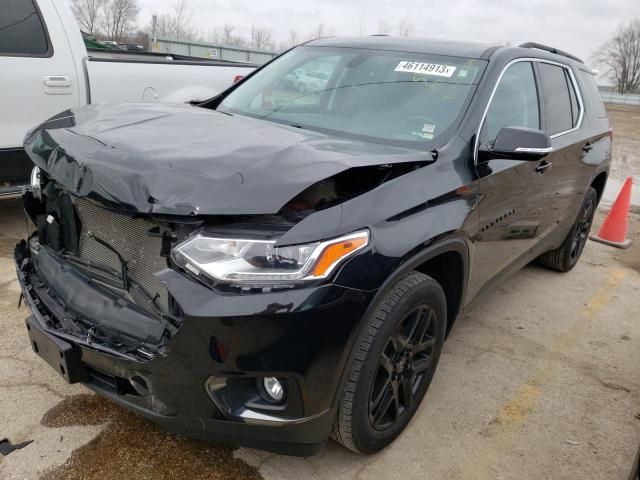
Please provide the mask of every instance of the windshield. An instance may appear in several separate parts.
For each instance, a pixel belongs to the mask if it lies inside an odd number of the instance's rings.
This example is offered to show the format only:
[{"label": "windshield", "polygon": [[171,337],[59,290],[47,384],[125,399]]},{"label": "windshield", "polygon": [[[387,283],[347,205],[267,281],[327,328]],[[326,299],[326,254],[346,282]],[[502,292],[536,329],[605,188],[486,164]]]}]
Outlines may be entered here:
[{"label": "windshield", "polygon": [[306,129],[332,133],[339,136],[360,137],[386,143],[423,147],[424,142],[445,140],[470,98],[484,68],[485,62],[481,60],[423,54],[342,48],[312,47],[298,47],[274,61],[235,89],[218,105],[218,110],[228,113],[245,115]]}]

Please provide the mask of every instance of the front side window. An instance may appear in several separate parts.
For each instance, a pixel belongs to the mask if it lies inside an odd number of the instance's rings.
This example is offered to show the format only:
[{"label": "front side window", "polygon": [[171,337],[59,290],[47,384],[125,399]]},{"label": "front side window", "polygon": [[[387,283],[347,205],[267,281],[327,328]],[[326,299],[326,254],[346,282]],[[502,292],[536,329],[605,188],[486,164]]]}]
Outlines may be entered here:
[{"label": "front side window", "polygon": [[579,113],[577,99],[572,83],[571,79],[566,68],[556,65],[540,62],[539,67],[542,89],[545,97],[546,129],[549,135],[557,134],[572,129],[577,123]]},{"label": "front side window", "polygon": [[533,68],[531,62],[519,62],[512,65],[504,72],[495,92],[486,116],[480,135],[480,143],[484,145],[492,144],[495,140],[499,131],[505,127],[523,127],[535,129],[540,129],[540,118],[538,96]]},{"label": "front side window", "polygon": [[230,93],[218,106],[218,110],[331,134],[414,148],[430,148],[426,143],[444,142],[454,129],[475,89],[486,63],[482,60],[390,51],[306,46],[297,48],[279,58]]},{"label": "front side window", "polygon": [[2,0],[2,6],[0,10],[0,55],[13,56],[43,56],[49,54],[49,45],[43,24],[38,12],[32,0]]}]

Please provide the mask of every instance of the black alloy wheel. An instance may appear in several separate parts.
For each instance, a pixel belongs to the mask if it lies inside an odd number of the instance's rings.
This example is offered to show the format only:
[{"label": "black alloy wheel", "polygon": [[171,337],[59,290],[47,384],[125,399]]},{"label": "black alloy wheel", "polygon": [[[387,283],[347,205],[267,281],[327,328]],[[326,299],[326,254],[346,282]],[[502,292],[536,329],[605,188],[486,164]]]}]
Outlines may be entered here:
[{"label": "black alloy wheel", "polygon": [[436,369],[443,345],[447,326],[447,303],[444,291],[434,279],[420,272],[412,271],[400,279],[381,295],[373,312],[365,319],[345,373],[348,379],[340,400],[332,437],[351,450],[361,453],[373,453],[379,451],[394,440],[404,429],[414,415],[428,389]]},{"label": "black alloy wheel", "polygon": [[383,431],[389,428],[401,418],[406,412],[410,411],[413,402],[417,401],[416,393],[425,377],[426,372],[432,364],[434,349],[436,345],[437,326],[434,309],[427,305],[420,305],[407,314],[397,327],[395,332],[388,341],[382,353],[371,389],[369,404],[369,420],[374,429]]},{"label": "black alloy wheel", "polygon": [[593,199],[588,199],[588,202],[584,205],[580,216],[578,220],[578,224],[574,236],[570,252],[570,257],[575,263],[581,254],[587,242],[594,214],[595,206]]},{"label": "black alloy wheel", "polygon": [[598,203],[598,196],[595,188],[589,187],[582,202],[577,218],[572,227],[569,233],[559,248],[544,253],[537,258],[538,263],[550,269],[562,272],[567,272],[573,268],[577,263],[584,249],[587,242],[595,213]]}]

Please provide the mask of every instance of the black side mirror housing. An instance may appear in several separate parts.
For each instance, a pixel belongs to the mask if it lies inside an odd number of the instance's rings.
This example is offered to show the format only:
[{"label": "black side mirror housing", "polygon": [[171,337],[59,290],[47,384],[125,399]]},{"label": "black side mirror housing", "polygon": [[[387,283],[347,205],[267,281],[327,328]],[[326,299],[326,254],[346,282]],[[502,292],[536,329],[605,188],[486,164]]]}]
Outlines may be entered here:
[{"label": "black side mirror housing", "polygon": [[489,156],[494,156],[497,158],[506,158],[520,160],[538,160],[542,158],[553,151],[550,138],[548,134],[540,130],[521,127],[503,127],[499,132],[494,142],[490,147],[483,145],[480,149],[484,157]]}]

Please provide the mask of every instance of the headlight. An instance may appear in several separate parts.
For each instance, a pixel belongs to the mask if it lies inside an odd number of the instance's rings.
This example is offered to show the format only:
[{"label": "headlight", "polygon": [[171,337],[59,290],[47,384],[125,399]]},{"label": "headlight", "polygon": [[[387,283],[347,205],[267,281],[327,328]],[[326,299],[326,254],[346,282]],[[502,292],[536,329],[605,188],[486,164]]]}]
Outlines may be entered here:
[{"label": "headlight", "polygon": [[220,282],[255,283],[263,284],[321,279],[327,277],[340,262],[369,245],[369,231],[362,231],[327,241],[291,246],[275,247],[276,240],[271,241],[242,239],[214,238],[199,234],[176,246],[173,251],[173,259],[179,265],[197,275],[205,274]]}]

